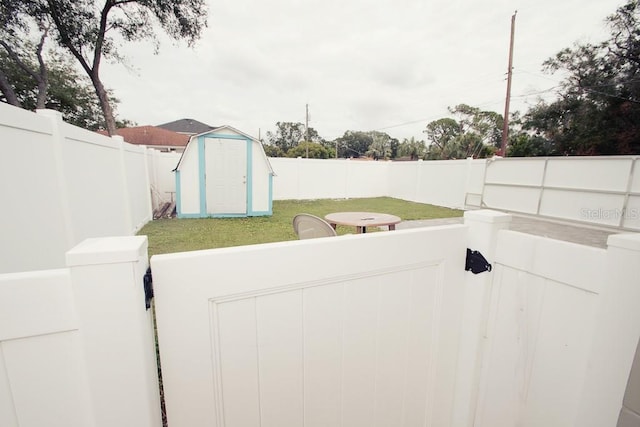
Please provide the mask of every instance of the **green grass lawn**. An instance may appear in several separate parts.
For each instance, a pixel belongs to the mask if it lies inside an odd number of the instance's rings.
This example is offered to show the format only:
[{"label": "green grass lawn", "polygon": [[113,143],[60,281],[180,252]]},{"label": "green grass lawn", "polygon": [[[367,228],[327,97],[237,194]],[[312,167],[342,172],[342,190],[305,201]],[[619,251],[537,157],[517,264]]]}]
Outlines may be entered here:
[{"label": "green grass lawn", "polygon": [[[149,255],[254,244],[298,239],[292,228],[292,218],[299,213],[308,213],[321,217],[331,212],[346,211],[363,211],[387,213],[398,216],[405,220],[457,217],[462,216],[463,211],[385,197],[377,198],[333,200],[329,199],[305,201],[295,200],[273,201],[273,216],[267,217],[183,219],[165,219],[155,220],[145,225],[138,234],[149,236]],[[355,233],[355,228],[338,226],[337,230],[338,234]]]}]

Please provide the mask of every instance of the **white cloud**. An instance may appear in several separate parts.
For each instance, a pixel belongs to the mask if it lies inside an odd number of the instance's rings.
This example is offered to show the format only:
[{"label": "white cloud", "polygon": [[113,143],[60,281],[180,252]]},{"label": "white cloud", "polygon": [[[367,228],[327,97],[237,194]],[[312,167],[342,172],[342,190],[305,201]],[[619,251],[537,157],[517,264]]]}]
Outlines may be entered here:
[{"label": "white cloud", "polygon": [[542,93],[557,84],[558,77],[541,75],[541,65],[544,60],[577,41],[599,41],[607,36],[603,19],[624,2],[616,0],[585,2],[581,0],[488,0],[480,3],[467,0],[382,0],[375,2],[340,0],[274,0],[267,2],[244,0],[211,0],[209,25],[194,50],[163,40],[159,54],[154,56],[148,43],[126,46],[130,61],[137,70],[134,74],[121,66],[105,65],[102,72],[103,79],[121,101],[119,116],[144,124],[157,124],[187,117],[213,125],[229,124],[254,135],[274,129],[277,121],[305,121],[305,104],[309,104],[312,125],[325,139],[339,137],[347,130],[367,130],[380,129],[399,139],[411,137],[424,138],[422,131],[428,122],[448,115],[447,108],[463,103],[503,113],[511,14],[517,9],[511,109],[524,111]]}]

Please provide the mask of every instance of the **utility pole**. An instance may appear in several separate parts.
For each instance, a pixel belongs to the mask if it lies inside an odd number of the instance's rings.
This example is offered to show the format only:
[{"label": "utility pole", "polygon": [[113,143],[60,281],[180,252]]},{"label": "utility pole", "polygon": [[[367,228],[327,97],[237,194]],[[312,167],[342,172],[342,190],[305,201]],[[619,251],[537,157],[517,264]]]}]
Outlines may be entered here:
[{"label": "utility pole", "polygon": [[306,118],[305,131],[306,151],[306,158],[310,157],[309,156],[309,110],[308,106],[310,105],[306,104]]},{"label": "utility pole", "polygon": [[500,153],[501,156],[506,157],[506,149],[508,138],[508,133],[510,98],[511,91],[512,73],[514,39],[515,29],[515,20],[517,12],[515,11],[511,19],[511,29],[510,42],[508,66],[507,79],[507,88],[505,104],[505,108],[503,129]]}]

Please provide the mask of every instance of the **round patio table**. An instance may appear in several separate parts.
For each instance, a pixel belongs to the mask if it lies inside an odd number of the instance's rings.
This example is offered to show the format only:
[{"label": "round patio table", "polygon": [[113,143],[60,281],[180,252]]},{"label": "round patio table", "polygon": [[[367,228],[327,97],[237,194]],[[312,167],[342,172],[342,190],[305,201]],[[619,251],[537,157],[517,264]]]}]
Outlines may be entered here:
[{"label": "round patio table", "polygon": [[397,216],[388,214],[371,212],[338,212],[334,213],[331,213],[325,216],[325,220],[336,229],[336,225],[355,226],[357,230],[357,233],[366,233],[366,227],[377,226],[388,226],[388,230],[395,230],[395,225],[401,221],[401,218]]}]

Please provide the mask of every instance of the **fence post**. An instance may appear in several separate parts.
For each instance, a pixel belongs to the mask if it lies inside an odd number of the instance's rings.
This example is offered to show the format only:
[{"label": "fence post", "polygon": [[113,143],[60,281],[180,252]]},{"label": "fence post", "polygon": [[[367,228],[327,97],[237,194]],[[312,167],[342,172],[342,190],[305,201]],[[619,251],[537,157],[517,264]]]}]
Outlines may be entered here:
[{"label": "fence post", "polygon": [[127,229],[127,233],[135,233],[135,230],[133,222],[133,216],[131,206],[131,193],[129,190],[129,186],[134,184],[129,182],[126,164],[125,142],[123,137],[119,135],[114,135],[110,137],[114,142],[118,143],[120,168],[122,185],[122,193],[124,201],[124,210],[123,214],[125,218],[125,226]]},{"label": "fence post", "polygon": [[143,278],[148,265],[146,235],[87,239],[66,253],[70,273],[83,350],[85,355],[91,400],[94,409],[97,426],[102,427],[114,426],[157,427],[162,425],[153,326],[150,310],[146,311]]},{"label": "fence post", "polygon": [[[486,331],[491,301],[493,271],[476,274],[467,271],[464,282],[464,292],[462,325],[460,342],[453,416],[451,425],[457,427],[465,427],[472,426],[479,393],[483,351],[487,338]],[[464,218],[464,223],[469,226],[467,247],[472,250],[479,251],[493,266],[499,230],[508,229],[512,219],[510,214],[489,210],[465,211]]]},{"label": "fence post", "polygon": [[622,406],[624,395],[640,333],[640,283],[638,279],[638,267],[640,263],[640,234],[619,234],[609,236],[606,260],[605,281],[603,285],[595,325],[591,350],[588,356],[588,368],[575,426],[586,427],[615,426]]},{"label": "fence post", "polygon": [[35,112],[41,116],[49,119],[52,126],[52,149],[56,172],[57,184],[61,195],[60,199],[61,209],[63,216],[66,240],[66,249],[72,248],[76,241],[73,224],[71,216],[70,199],[68,189],[68,181],[65,173],[64,150],[64,135],[62,135],[61,129],[63,122],[63,118],[61,113],[57,111],[48,109],[40,109]]},{"label": "fence post", "polygon": [[[150,150],[146,145],[141,145],[142,150],[141,155],[143,156],[144,166],[144,170],[146,193],[146,197],[147,217],[145,222],[153,220],[153,214],[154,210],[152,198],[152,188],[150,174],[150,170],[148,154]],[[136,232],[140,230],[144,225],[144,223],[140,224],[136,224]]]}]

